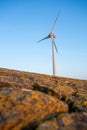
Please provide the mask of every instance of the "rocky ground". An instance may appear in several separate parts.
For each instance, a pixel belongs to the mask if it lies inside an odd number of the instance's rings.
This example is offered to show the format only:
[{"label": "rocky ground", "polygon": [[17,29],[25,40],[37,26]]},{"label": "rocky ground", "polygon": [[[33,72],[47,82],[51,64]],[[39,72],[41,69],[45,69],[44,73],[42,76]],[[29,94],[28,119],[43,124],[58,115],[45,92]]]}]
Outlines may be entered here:
[{"label": "rocky ground", "polygon": [[66,78],[49,76],[48,75],[44,75],[26,72],[4,69],[0,68],[0,130],[87,130],[87,80],[79,80]]}]

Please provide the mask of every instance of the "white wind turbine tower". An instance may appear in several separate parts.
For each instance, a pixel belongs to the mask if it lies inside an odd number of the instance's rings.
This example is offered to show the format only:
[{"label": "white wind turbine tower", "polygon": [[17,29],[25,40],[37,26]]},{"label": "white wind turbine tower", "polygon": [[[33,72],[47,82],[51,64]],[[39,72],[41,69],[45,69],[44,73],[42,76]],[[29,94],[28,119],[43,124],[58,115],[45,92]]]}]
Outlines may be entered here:
[{"label": "white wind turbine tower", "polygon": [[56,76],[57,76],[56,62],[56,57],[55,53],[58,52],[54,39],[55,37],[54,32],[53,34],[54,28],[55,26],[60,13],[60,11],[59,11],[57,16],[55,20],[51,31],[48,35],[49,36],[47,36],[39,41],[37,42],[41,42],[41,41],[46,39],[51,38],[52,42],[52,53],[53,67],[53,75]]}]

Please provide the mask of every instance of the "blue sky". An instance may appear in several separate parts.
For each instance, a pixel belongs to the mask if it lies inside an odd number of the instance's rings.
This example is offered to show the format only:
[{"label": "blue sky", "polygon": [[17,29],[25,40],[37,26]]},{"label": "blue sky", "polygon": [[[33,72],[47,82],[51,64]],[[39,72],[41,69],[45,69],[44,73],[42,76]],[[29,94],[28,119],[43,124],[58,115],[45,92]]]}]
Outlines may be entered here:
[{"label": "blue sky", "polygon": [[45,74],[52,75],[52,50],[51,41],[52,40],[48,39],[40,43],[36,42],[46,36],[50,33],[52,26],[59,10],[61,8],[61,12],[56,25],[54,32],[56,36],[55,42],[59,52],[56,56],[57,64],[57,70],[58,76],[85,79],[87,80],[87,0],[0,0],[0,67],[2,68],[6,68],[26,71]]}]

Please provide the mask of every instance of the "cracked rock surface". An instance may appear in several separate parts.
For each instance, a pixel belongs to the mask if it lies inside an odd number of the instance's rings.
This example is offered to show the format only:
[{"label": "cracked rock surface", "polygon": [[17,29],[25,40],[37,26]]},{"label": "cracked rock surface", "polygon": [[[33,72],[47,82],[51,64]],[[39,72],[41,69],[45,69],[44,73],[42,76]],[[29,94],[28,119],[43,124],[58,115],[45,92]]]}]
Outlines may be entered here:
[{"label": "cracked rock surface", "polygon": [[47,75],[38,74],[26,72],[21,71],[11,70],[0,68],[0,130],[79,130],[87,130],[87,81],[85,80],[79,80],[66,78],[49,76]]}]

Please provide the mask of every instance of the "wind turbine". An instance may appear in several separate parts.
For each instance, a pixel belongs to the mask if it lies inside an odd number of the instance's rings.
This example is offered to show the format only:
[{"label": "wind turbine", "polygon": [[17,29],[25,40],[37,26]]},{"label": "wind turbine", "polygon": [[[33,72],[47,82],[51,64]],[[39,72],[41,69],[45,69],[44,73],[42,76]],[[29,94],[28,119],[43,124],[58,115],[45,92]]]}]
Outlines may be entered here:
[{"label": "wind turbine", "polygon": [[56,63],[56,57],[55,53],[58,52],[54,39],[55,37],[54,32],[53,34],[54,28],[55,26],[60,13],[60,11],[59,11],[57,16],[55,20],[50,33],[45,37],[39,41],[37,42],[40,42],[46,39],[51,38],[52,42],[52,53],[53,67],[53,75],[56,76],[57,76]]}]

